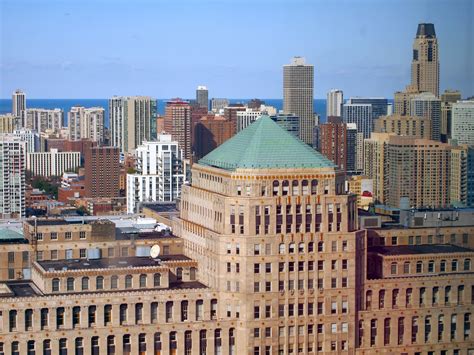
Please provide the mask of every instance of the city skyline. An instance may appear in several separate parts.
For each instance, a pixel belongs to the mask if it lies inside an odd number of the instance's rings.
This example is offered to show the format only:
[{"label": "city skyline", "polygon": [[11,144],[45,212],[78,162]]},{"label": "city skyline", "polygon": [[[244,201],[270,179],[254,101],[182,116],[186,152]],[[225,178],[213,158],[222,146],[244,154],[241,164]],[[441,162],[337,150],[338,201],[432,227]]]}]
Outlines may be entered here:
[{"label": "city skyline", "polygon": [[[459,1],[437,1],[435,6],[426,1],[377,3],[373,1],[347,2],[335,5],[318,2],[275,2],[205,2],[183,1],[177,4],[142,2],[135,8],[124,2],[117,2],[112,9],[107,1],[95,3],[88,2],[48,3],[2,1],[0,9],[2,43],[0,98],[9,98],[14,89],[21,88],[31,98],[103,98],[115,95],[150,95],[156,97],[193,97],[197,85],[207,85],[210,97],[252,97],[279,98],[283,96],[281,70],[291,57],[301,55],[315,67],[315,98],[324,98],[329,90],[336,87],[342,89],[346,96],[392,96],[394,91],[403,90],[410,77],[410,52],[417,24],[423,22],[435,23],[440,49],[440,89],[460,89],[464,98],[473,95],[472,75],[473,71],[472,49],[466,45],[472,38],[472,27],[468,17],[472,10],[472,2]],[[86,77],[98,78],[95,85],[69,85]],[[56,24],[49,29],[40,26],[39,20]],[[212,37],[211,41],[193,41],[195,35],[204,38]],[[287,17],[296,19],[292,26],[287,26]],[[234,50],[239,42],[244,50]],[[131,26],[118,26],[125,20]],[[176,46],[177,39],[187,46]],[[232,20],[224,16],[233,11]],[[29,56],[33,51],[35,55],[34,62]],[[265,19],[272,25],[264,27]],[[342,21],[333,21],[335,15]],[[90,56],[77,53],[95,53]],[[74,25],[75,31],[67,31]],[[226,21],[214,20],[225,17]]]}]

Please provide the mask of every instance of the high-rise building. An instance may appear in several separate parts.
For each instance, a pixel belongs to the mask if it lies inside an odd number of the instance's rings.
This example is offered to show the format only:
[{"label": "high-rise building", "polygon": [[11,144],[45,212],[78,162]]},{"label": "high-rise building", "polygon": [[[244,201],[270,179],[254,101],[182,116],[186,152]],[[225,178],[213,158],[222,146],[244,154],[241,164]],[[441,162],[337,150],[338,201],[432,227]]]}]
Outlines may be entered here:
[{"label": "high-rise building", "polygon": [[452,104],[457,102],[457,101],[461,100],[461,95],[460,91],[456,90],[445,90],[441,97],[441,120],[440,133],[441,141],[446,143],[451,139],[452,117]]},{"label": "high-rise building", "polygon": [[207,110],[208,110],[209,107],[208,90],[206,86],[198,86],[196,92],[196,101],[198,106]]},{"label": "high-rise building", "polygon": [[26,129],[23,129],[19,130],[15,130],[9,135],[16,137],[18,137],[21,141],[25,141],[26,143],[26,151],[27,153],[31,153],[39,151],[40,144],[40,140],[39,135],[37,132],[30,130]]},{"label": "high-rise building", "polygon": [[27,154],[27,161],[26,165],[28,170],[34,175],[47,177],[52,176],[61,176],[63,173],[75,171],[75,169],[81,166],[81,152],[60,152],[56,149],[52,149],[48,152],[35,152]]},{"label": "high-rise building", "polygon": [[119,191],[120,157],[120,152],[118,147],[99,147],[88,147],[85,152],[85,196],[93,198],[102,197],[119,197]]},{"label": "high-rise building", "polygon": [[431,120],[426,117],[402,116],[398,114],[393,114],[395,115],[382,116],[377,120],[375,122],[374,132],[381,133],[394,133],[397,135],[409,136],[418,138],[431,139]]},{"label": "high-rise building", "polygon": [[378,97],[350,97],[346,102],[346,104],[362,104],[366,105],[369,104],[373,107],[371,108],[372,114],[372,119],[374,124],[379,117],[387,115],[388,109],[388,101],[386,98]]},{"label": "high-rise building", "polygon": [[305,59],[301,57],[293,57],[291,64],[283,65],[283,108],[284,112],[294,114],[300,118],[300,131],[299,138],[307,144],[312,145],[313,141],[313,129],[315,125],[314,108],[314,96],[313,92],[314,84],[314,66],[305,63]]},{"label": "high-rise building", "polygon": [[194,131],[194,144],[193,149],[198,160],[219,146],[234,135],[234,127],[231,121],[222,116],[207,115],[203,117],[195,124]]},{"label": "high-rise building", "polygon": [[224,98],[212,98],[211,101],[211,110],[214,112],[219,112],[219,111],[224,109],[224,108],[229,106],[229,100]]},{"label": "high-rise building", "polygon": [[151,130],[152,120],[156,120],[156,100],[146,96],[120,97],[114,96],[109,102],[109,114],[111,138],[111,145],[119,147],[122,153],[130,152],[141,144],[145,140],[151,140]]},{"label": "high-rise building", "polygon": [[452,104],[452,115],[451,134],[451,138],[457,141],[458,144],[466,144],[474,147],[474,100],[465,100]]},{"label": "high-rise building", "polygon": [[332,117],[330,116],[338,117],[342,117],[342,106],[344,102],[343,99],[343,91],[338,89],[331,89],[327,94],[326,113],[326,117]]},{"label": "high-rise building", "polygon": [[16,117],[21,117],[22,111],[26,110],[26,94],[22,91],[18,89],[12,94],[12,114]]},{"label": "high-rise building", "polygon": [[355,104],[347,102],[343,106],[343,119],[344,123],[355,123],[357,127],[358,132],[362,133],[364,138],[365,139],[369,137],[373,129],[373,123],[372,104]]},{"label": "high-rise building", "polygon": [[16,122],[18,118],[12,114],[3,114],[1,115],[0,116],[0,134],[5,133],[11,133],[16,127]]},{"label": "high-rise building", "polygon": [[411,97],[410,108],[410,114],[413,116],[423,117],[429,119],[431,123],[431,139],[433,140],[440,141],[441,110],[441,101],[431,93],[424,92],[419,94],[418,94]]},{"label": "high-rise building", "polygon": [[127,174],[127,213],[135,213],[139,212],[141,203],[145,202],[160,201],[174,201],[179,197],[182,185],[185,179],[183,171],[183,153],[177,141],[172,139],[172,135],[158,135],[157,141],[145,142],[135,150],[136,164],[136,173],[131,174]]},{"label": "high-rise building", "polygon": [[411,85],[419,92],[429,92],[439,98],[439,66],[438,43],[435,31],[434,24],[428,23],[420,23],[418,27],[415,39],[413,45],[413,57],[411,67]]},{"label": "high-rise building", "polygon": [[342,170],[346,172],[347,166],[347,133],[346,124],[342,122],[341,117],[334,116],[333,117],[329,116],[325,124],[321,124],[316,127],[317,131],[317,147],[316,149],[330,160]]},{"label": "high-rise building", "polygon": [[98,107],[87,108],[76,106],[71,108],[70,113],[69,111],[68,116],[69,140],[91,139],[101,145],[104,141],[104,134],[105,112],[104,108]]},{"label": "high-rise building", "polygon": [[20,218],[25,216],[25,182],[26,160],[27,149],[26,142],[19,139],[18,137],[2,134],[0,137],[0,218]]},{"label": "high-rise building", "polygon": [[398,208],[404,205],[403,200],[407,201],[408,207],[421,208],[444,208],[449,205],[450,153],[450,146],[441,142],[404,136],[397,136],[391,133],[373,133],[370,139],[365,139],[365,175],[374,180],[374,197],[377,202]]},{"label": "high-rise building", "polygon": [[176,141],[179,146],[183,151],[184,159],[190,159],[192,155],[192,139],[191,135],[192,131],[191,122],[191,108],[188,102],[177,98],[167,102],[165,110],[164,127],[165,133],[170,134],[173,140]]},{"label": "high-rise building", "polygon": [[361,153],[363,159],[363,145],[361,147],[358,141],[358,136],[362,136],[362,143],[363,141],[363,137],[362,133],[357,133],[357,127],[355,123],[347,123],[346,126],[346,173],[352,174],[363,170],[363,161],[358,165],[358,157]]},{"label": "high-rise building", "polygon": [[[472,188],[474,173],[474,147],[465,145],[457,145],[451,147],[450,166],[450,203],[454,206],[463,207],[467,206],[472,207],[474,193],[474,191],[469,191],[468,188]],[[470,187],[468,182],[470,182]]]},{"label": "high-rise building", "polygon": [[258,109],[253,109],[245,108],[244,110],[240,110],[236,112],[236,132],[239,132],[254,122],[263,115],[263,112]]},{"label": "high-rise building", "polygon": [[300,118],[296,115],[279,112],[279,113],[275,115],[271,115],[270,118],[279,125],[286,130],[296,137],[298,138],[299,136],[300,124]]},{"label": "high-rise building", "polygon": [[63,126],[63,110],[57,108],[53,109],[30,108],[23,111],[22,116],[22,124],[20,128],[24,128],[34,130],[38,132],[39,134],[48,132],[49,133],[58,133],[62,130]]}]

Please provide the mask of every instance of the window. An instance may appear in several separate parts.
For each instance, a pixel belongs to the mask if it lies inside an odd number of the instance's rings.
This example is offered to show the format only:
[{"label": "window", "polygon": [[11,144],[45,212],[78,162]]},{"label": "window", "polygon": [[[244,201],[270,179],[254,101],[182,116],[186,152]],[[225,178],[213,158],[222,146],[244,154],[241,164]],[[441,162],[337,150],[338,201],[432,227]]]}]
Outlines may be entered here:
[{"label": "window", "polygon": [[111,278],[111,289],[117,289],[118,287],[118,276],[114,275]]},{"label": "window", "polygon": [[391,264],[391,274],[393,275],[397,274],[397,264],[398,263],[394,262],[392,263]]},{"label": "window", "polygon": [[56,324],[57,328],[60,328],[64,326],[64,321],[65,311],[64,307],[58,307],[56,310]]},{"label": "window", "polygon": [[80,249],[79,252],[80,258],[86,258],[86,249]]},{"label": "window", "polygon": [[167,301],[165,305],[165,318],[166,322],[168,322],[172,321],[173,317],[173,302],[171,301]]},{"label": "window", "polygon": [[78,306],[76,306],[72,308],[72,322],[73,328],[80,325],[80,317],[81,313],[80,312],[80,307]]},{"label": "window", "polygon": [[60,290],[60,280],[57,278],[53,278],[52,283],[52,292],[59,292]]},{"label": "window", "polygon": [[254,255],[260,255],[260,244],[254,244]]},{"label": "window", "polygon": [[146,288],[147,286],[147,275],[145,274],[141,274],[139,278],[139,284],[140,288]]},{"label": "window", "polygon": [[90,327],[95,325],[96,323],[96,313],[97,307],[94,305],[92,305],[88,307],[88,326]]},{"label": "window", "polygon": [[70,232],[65,232],[65,239],[67,240],[71,240],[72,238],[72,233]]},{"label": "window", "polygon": [[33,325],[33,310],[31,309],[26,309],[24,315],[25,329],[27,330],[31,330]]},{"label": "window", "polygon": [[292,241],[289,245],[289,253],[291,254],[295,252],[295,243],[293,242]]},{"label": "window", "polygon": [[50,235],[50,239],[53,240],[57,240],[58,238],[57,232],[51,232]]},{"label": "window", "polygon": [[279,246],[279,254],[285,254],[285,245],[284,243],[280,243]]},{"label": "window", "polygon": [[140,324],[143,320],[143,303],[136,303],[135,306],[135,323]]},{"label": "window", "polygon": [[458,271],[458,263],[457,259],[453,259],[451,263],[451,270],[454,271]]},{"label": "window", "polygon": [[435,264],[433,260],[430,260],[428,263],[428,271],[429,273],[433,273],[435,270]]},{"label": "window", "polygon": [[89,278],[87,277],[83,277],[81,281],[81,287],[83,291],[85,290],[89,290]]},{"label": "window", "polygon": [[418,261],[416,264],[416,273],[422,273],[423,271],[423,266],[422,261]]},{"label": "window", "polygon": [[446,260],[441,260],[440,263],[440,272],[446,272]]},{"label": "window", "polygon": [[84,353],[84,349],[83,338],[81,337],[75,339],[75,354],[78,355],[83,355]]},{"label": "window", "polygon": [[126,323],[127,321],[128,305],[126,304],[121,304],[119,310],[119,319],[120,325],[122,325]]},{"label": "window", "polygon": [[86,232],[84,231],[80,231],[79,234],[79,238],[82,239],[86,239]]},{"label": "window", "polygon": [[96,290],[103,290],[104,288],[104,277],[102,276],[97,276],[96,281]]},{"label": "window", "polygon": [[377,321],[376,319],[372,319],[370,322],[370,346],[374,346],[376,342],[377,330]]},{"label": "window", "polygon": [[464,271],[470,271],[471,267],[471,259],[465,259],[464,262]]},{"label": "window", "polygon": [[42,308],[40,312],[40,322],[41,330],[44,330],[47,326],[48,328],[49,314],[49,310],[46,308]]},{"label": "window", "polygon": [[324,244],[325,243],[321,241],[319,242],[318,243],[318,252],[323,252]]},{"label": "window", "polygon": [[58,250],[51,250],[51,260],[57,260],[58,258]]},{"label": "window", "polygon": [[159,287],[161,284],[161,274],[159,273],[155,273],[153,277],[154,283],[154,287]]},{"label": "window", "polygon": [[104,324],[107,325],[111,323],[112,319],[112,306],[110,305],[105,305],[104,308]]},{"label": "window", "polygon": [[132,275],[126,275],[125,280],[125,288],[132,288],[132,279],[133,281]]}]

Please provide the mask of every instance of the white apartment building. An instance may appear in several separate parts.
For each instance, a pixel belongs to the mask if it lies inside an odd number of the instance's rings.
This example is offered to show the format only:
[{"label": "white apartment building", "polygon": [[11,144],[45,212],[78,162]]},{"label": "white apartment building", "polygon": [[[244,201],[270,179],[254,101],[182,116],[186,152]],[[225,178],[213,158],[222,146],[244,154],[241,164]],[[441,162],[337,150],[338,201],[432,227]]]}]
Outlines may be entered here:
[{"label": "white apartment building", "polygon": [[104,108],[100,107],[85,108],[80,106],[72,107],[68,115],[68,119],[69,139],[71,140],[90,139],[99,143],[103,143],[104,139],[104,132],[105,112]]},{"label": "white apartment building", "polygon": [[22,141],[17,137],[9,135],[0,135],[0,218],[14,218],[25,217],[25,173],[26,151],[26,142]]},{"label": "white apartment building", "polygon": [[22,112],[21,128],[24,128],[34,130],[40,133],[49,132],[56,133],[60,132],[63,127],[63,111],[57,108],[53,109],[31,108],[32,109],[27,109]]},{"label": "white apartment building", "polygon": [[185,179],[185,175],[183,171],[183,153],[179,146],[177,141],[173,141],[171,135],[159,134],[156,141],[145,142],[135,150],[137,172],[133,174],[127,174],[127,213],[139,213],[140,203],[144,202],[161,201],[173,201],[180,195],[181,187]]},{"label": "white apartment building", "polygon": [[451,137],[456,140],[458,144],[466,144],[474,147],[474,100],[463,100],[453,104],[452,108]]},{"label": "white apartment building", "polygon": [[236,128],[237,132],[239,132],[244,129],[252,123],[262,116],[263,112],[259,110],[251,109],[248,108],[244,111],[237,111],[236,114],[237,115],[236,122]]},{"label": "white apartment building", "polygon": [[51,149],[50,152],[42,152],[28,153],[27,158],[27,168],[33,175],[46,176],[60,176],[65,172],[73,171],[80,166],[80,152],[60,152],[56,149]]},{"label": "white apartment building", "polygon": [[26,146],[26,152],[28,153],[32,153],[38,151],[40,147],[40,141],[39,134],[35,131],[28,129],[22,129],[18,130],[14,130],[10,135],[16,137],[18,137],[21,141],[25,141],[27,143]]},{"label": "white apartment building", "polygon": [[331,89],[327,94],[327,99],[326,116],[328,117],[333,116],[342,117],[343,94],[343,91],[338,89]]}]

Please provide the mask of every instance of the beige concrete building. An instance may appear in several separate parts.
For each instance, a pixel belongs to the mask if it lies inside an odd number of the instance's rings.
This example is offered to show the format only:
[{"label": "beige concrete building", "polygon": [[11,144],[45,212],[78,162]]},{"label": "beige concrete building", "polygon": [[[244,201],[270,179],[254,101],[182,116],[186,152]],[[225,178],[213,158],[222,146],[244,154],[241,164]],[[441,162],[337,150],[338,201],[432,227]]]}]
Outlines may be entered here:
[{"label": "beige concrete building", "polygon": [[413,44],[413,56],[411,68],[411,84],[418,92],[430,92],[437,97],[439,96],[439,67],[438,44],[435,31],[434,24],[428,23],[422,23],[418,25],[416,37]]},{"label": "beige concrete building", "polygon": [[2,114],[4,115],[0,115],[0,134],[3,133],[12,133],[15,128],[15,124],[17,117],[11,114]]},{"label": "beige concrete building", "polygon": [[[379,353],[424,354],[432,350],[439,353],[467,355],[474,345],[471,329],[471,308],[473,276],[471,261],[474,253],[467,245],[407,245],[383,246],[383,237],[358,228],[356,196],[344,194],[344,176],[332,163],[264,116],[192,166],[192,184],[183,186],[179,217],[170,216],[173,232],[140,231],[137,227],[118,227],[124,221],[39,219],[25,222],[24,231],[31,257],[31,279],[0,282],[0,350],[6,354],[46,353],[51,354],[223,354],[368,354]],[[158,244],[162,252],[158,258],[149,258],[149,247]],[[470,238],[474,230],[456,226],[461,230]],[[143,221],[145,228],[155,228],[155,224]],[[411,230],[400,226],[403,233]],[[449,243],[458,244],[455,237]]]},{"label": "beige concrete building", "polygon": [[409,136],[426,139],[430,139],[431,135],[431,128],[430,119],[425,117],[403,116],[399,114],[393,114],[395,115],[383,116],[375,121],[374,132],[381,133],[394,133],[401,136]]}]

